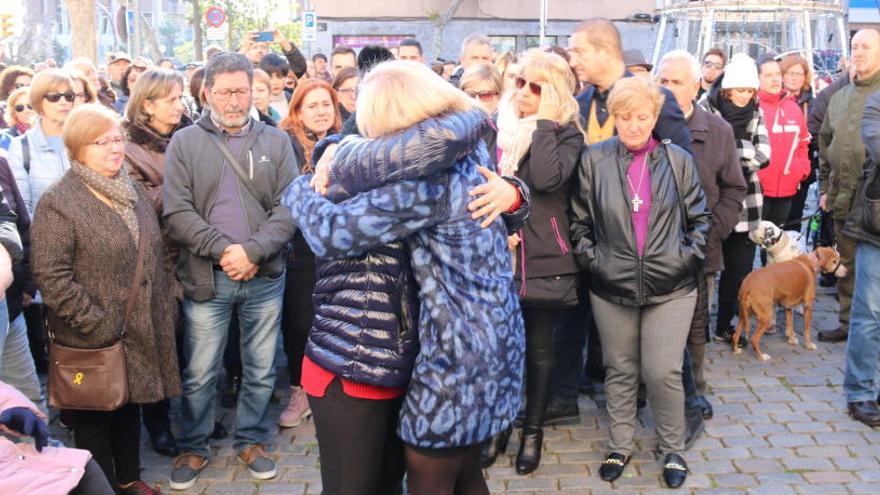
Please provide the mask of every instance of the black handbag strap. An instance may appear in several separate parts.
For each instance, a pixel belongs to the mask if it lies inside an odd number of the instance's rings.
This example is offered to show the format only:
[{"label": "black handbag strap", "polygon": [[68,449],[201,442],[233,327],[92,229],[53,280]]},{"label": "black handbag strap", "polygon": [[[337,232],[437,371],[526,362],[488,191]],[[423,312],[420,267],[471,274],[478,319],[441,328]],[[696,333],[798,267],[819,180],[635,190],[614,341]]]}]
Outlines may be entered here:
[{"label": "black handbag strap", "polygon": [[28,175],[30,171],[30,155],[29,140],[27,134],[23,134],[21,140],[22,153],[23,167]]},{"label": "black handbag strap", "polygon": [[238,176],[241,182],[251,195],[264,210],[269,211],[270,209],[262,202],[261,197],[254,188],[252,181],[245,169],[241,164],[234,156],[231,151],[221,137],[212,132],[207,132],[210,138],[224,156]]}]

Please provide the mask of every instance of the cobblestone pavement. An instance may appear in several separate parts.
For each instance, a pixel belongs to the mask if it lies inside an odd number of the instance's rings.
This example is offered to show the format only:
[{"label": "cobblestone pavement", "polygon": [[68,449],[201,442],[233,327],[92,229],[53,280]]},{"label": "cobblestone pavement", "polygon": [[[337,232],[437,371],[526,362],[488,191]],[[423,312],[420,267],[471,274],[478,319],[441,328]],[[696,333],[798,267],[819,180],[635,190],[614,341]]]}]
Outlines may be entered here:
[{"label": "cobblestone pavement", "polygon": [[[727,345],[709,344],[706,371],[716,416],[707,423],[706,431],[686,456],[692,473],[680,492],[706,494],[747,493],[780,495],[793,494],[880,493],[880,433],[847,417],[842,389],[845,344],[820,344],[817,352],[787,345],[780,333],[763,338],[764,349],[773,357],[768,363],[758,362],[749,351],[735,357]],[[546,428],[542,465],[538,471],[526,477],[516,475],[511,463],[519,442],[513,437],[506,456],[486,472],[491,493],[641,494],[670,492],[662,488],[660,461],[652,452],[656,446],[649,408],[642,411],[637,436],[637,453],[621,478],[612,485],[600,480],[597,473],[607,445],[607,415],[590,397],[580,397],[581,419],[578,425]],[[278,459],[279,474],[275,480],[256,483],[236,460],[229,439],[212,443],[215,455],[197,483],[187,494],[320,494],[319,456],[313,423],[309,421],[296,428],[280,431],[271,447]],[[142,459],[145,480],[166,486],[172,459],[156,455],[146,444],[145,434]],[[818,330],[835,328],[837,304],[831,292],[822,288],[814,315],[814,337]],[[218,407],[223,423],[231,428],[235,411]],[[53,425],[57,437],[73,443],[67,433]],[[277,417],[283,405],[284,399],[270,413]],[[795,329],[802,329],[802,321],[796,316]]]}]

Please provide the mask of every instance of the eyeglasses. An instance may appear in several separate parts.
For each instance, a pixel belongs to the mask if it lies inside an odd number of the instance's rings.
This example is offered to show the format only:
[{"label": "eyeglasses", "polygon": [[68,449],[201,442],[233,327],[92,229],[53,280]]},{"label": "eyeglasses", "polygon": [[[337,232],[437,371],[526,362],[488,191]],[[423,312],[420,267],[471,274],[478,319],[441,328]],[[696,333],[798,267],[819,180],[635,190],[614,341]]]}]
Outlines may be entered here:
[{"label": "eyeglasses", "polygon": [[355,89],[340,89],[336,91],[339,94],[358,96],[358,91]]},{"label": "eyeglasses", "polygon": [[705,61],[703,64],[703,67],[708,68],[715,70],[719,70],[723,69],[723,65],[722,64],[709,61]]},{"label": "eyeglasses", "polygon": [[468,96],[475,99],[479,99],[482,101],[490,101],[497,97],[500,94],[496,91],[478,91],[476,92],[465,92]]},{"label": "eyeglasses", "polygon": [[239,98],[242,96],[250,95],[252,91],[251,88],[239,88],[237,89],[222,89],[214,91],[212,89],[212,94],[216,97],[223,100],[227,100],[234,96],[234,97]]},{"label": "eyeglasses", "polygon": [[522,89],[527,83],[531,92],[536,96],[540,96],[542,91],[541,87],[538,83],[526,81],[523,77],[517,77],[515,80],[515,84],[517,89]]},{"label": "eyeglasses", "polygon": [[76,98],[76,93],[69,91],[64,93],[57,92],[53,92],[45,94],[44,97],[47,100],[52,103],[58,102],[62,97],[68,102],[73,102]]},{"label": "eyeglasses", "polygon": [[14,106],[15,112],[19,113],[25,110],[25,109],[32,110],[33,110],[33,107],[29,104],[19,104]]},{"label": "eyeglasses", "polygon": [[125,145],[125,139],[121,136],[116,136],[118,137],[108,138],[89,143],[87,144],[96,146],[104,149],[112,147],[114,145]]}]

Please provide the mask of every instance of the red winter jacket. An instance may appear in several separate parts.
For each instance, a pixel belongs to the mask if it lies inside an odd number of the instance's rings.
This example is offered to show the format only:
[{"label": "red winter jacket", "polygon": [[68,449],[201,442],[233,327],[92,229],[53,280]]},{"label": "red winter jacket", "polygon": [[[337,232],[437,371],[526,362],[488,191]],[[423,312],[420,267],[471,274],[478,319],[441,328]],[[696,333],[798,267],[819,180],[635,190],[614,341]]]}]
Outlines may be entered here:
[{"label": "red winter jacket", "polygon": [[810,137],[803,111],[794,99],[786,92],[771,94],[760,90],[759,95],[760,107],[769,136],[771,152],[769,166],[758,171],[764,196],[778,198],[790,197],[795,195],[802,180],[808,176],[811,170],[808,152]]}]

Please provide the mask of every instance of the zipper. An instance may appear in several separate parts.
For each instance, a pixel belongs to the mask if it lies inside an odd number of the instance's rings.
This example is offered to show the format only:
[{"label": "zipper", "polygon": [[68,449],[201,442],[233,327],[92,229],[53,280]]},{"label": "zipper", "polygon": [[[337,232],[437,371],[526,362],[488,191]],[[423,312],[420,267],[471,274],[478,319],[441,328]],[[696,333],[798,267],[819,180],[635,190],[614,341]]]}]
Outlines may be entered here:
[{"label": "zipper", "polygon": [[561,252],[561,254],[566,255],[569,251],[568,247],[562,238],[560,234],[557,221],[555,216],[551,216],[550,221],[556,240],[559,245]]},{"label": "zipper", "polygon": [[520,292],[520,297],[524,297],[526,293],[526,271],[524,237],[523,233],[521,229],[518,233],[520,237],[520,249],[521,271],[521,280],[522,280]]}]

